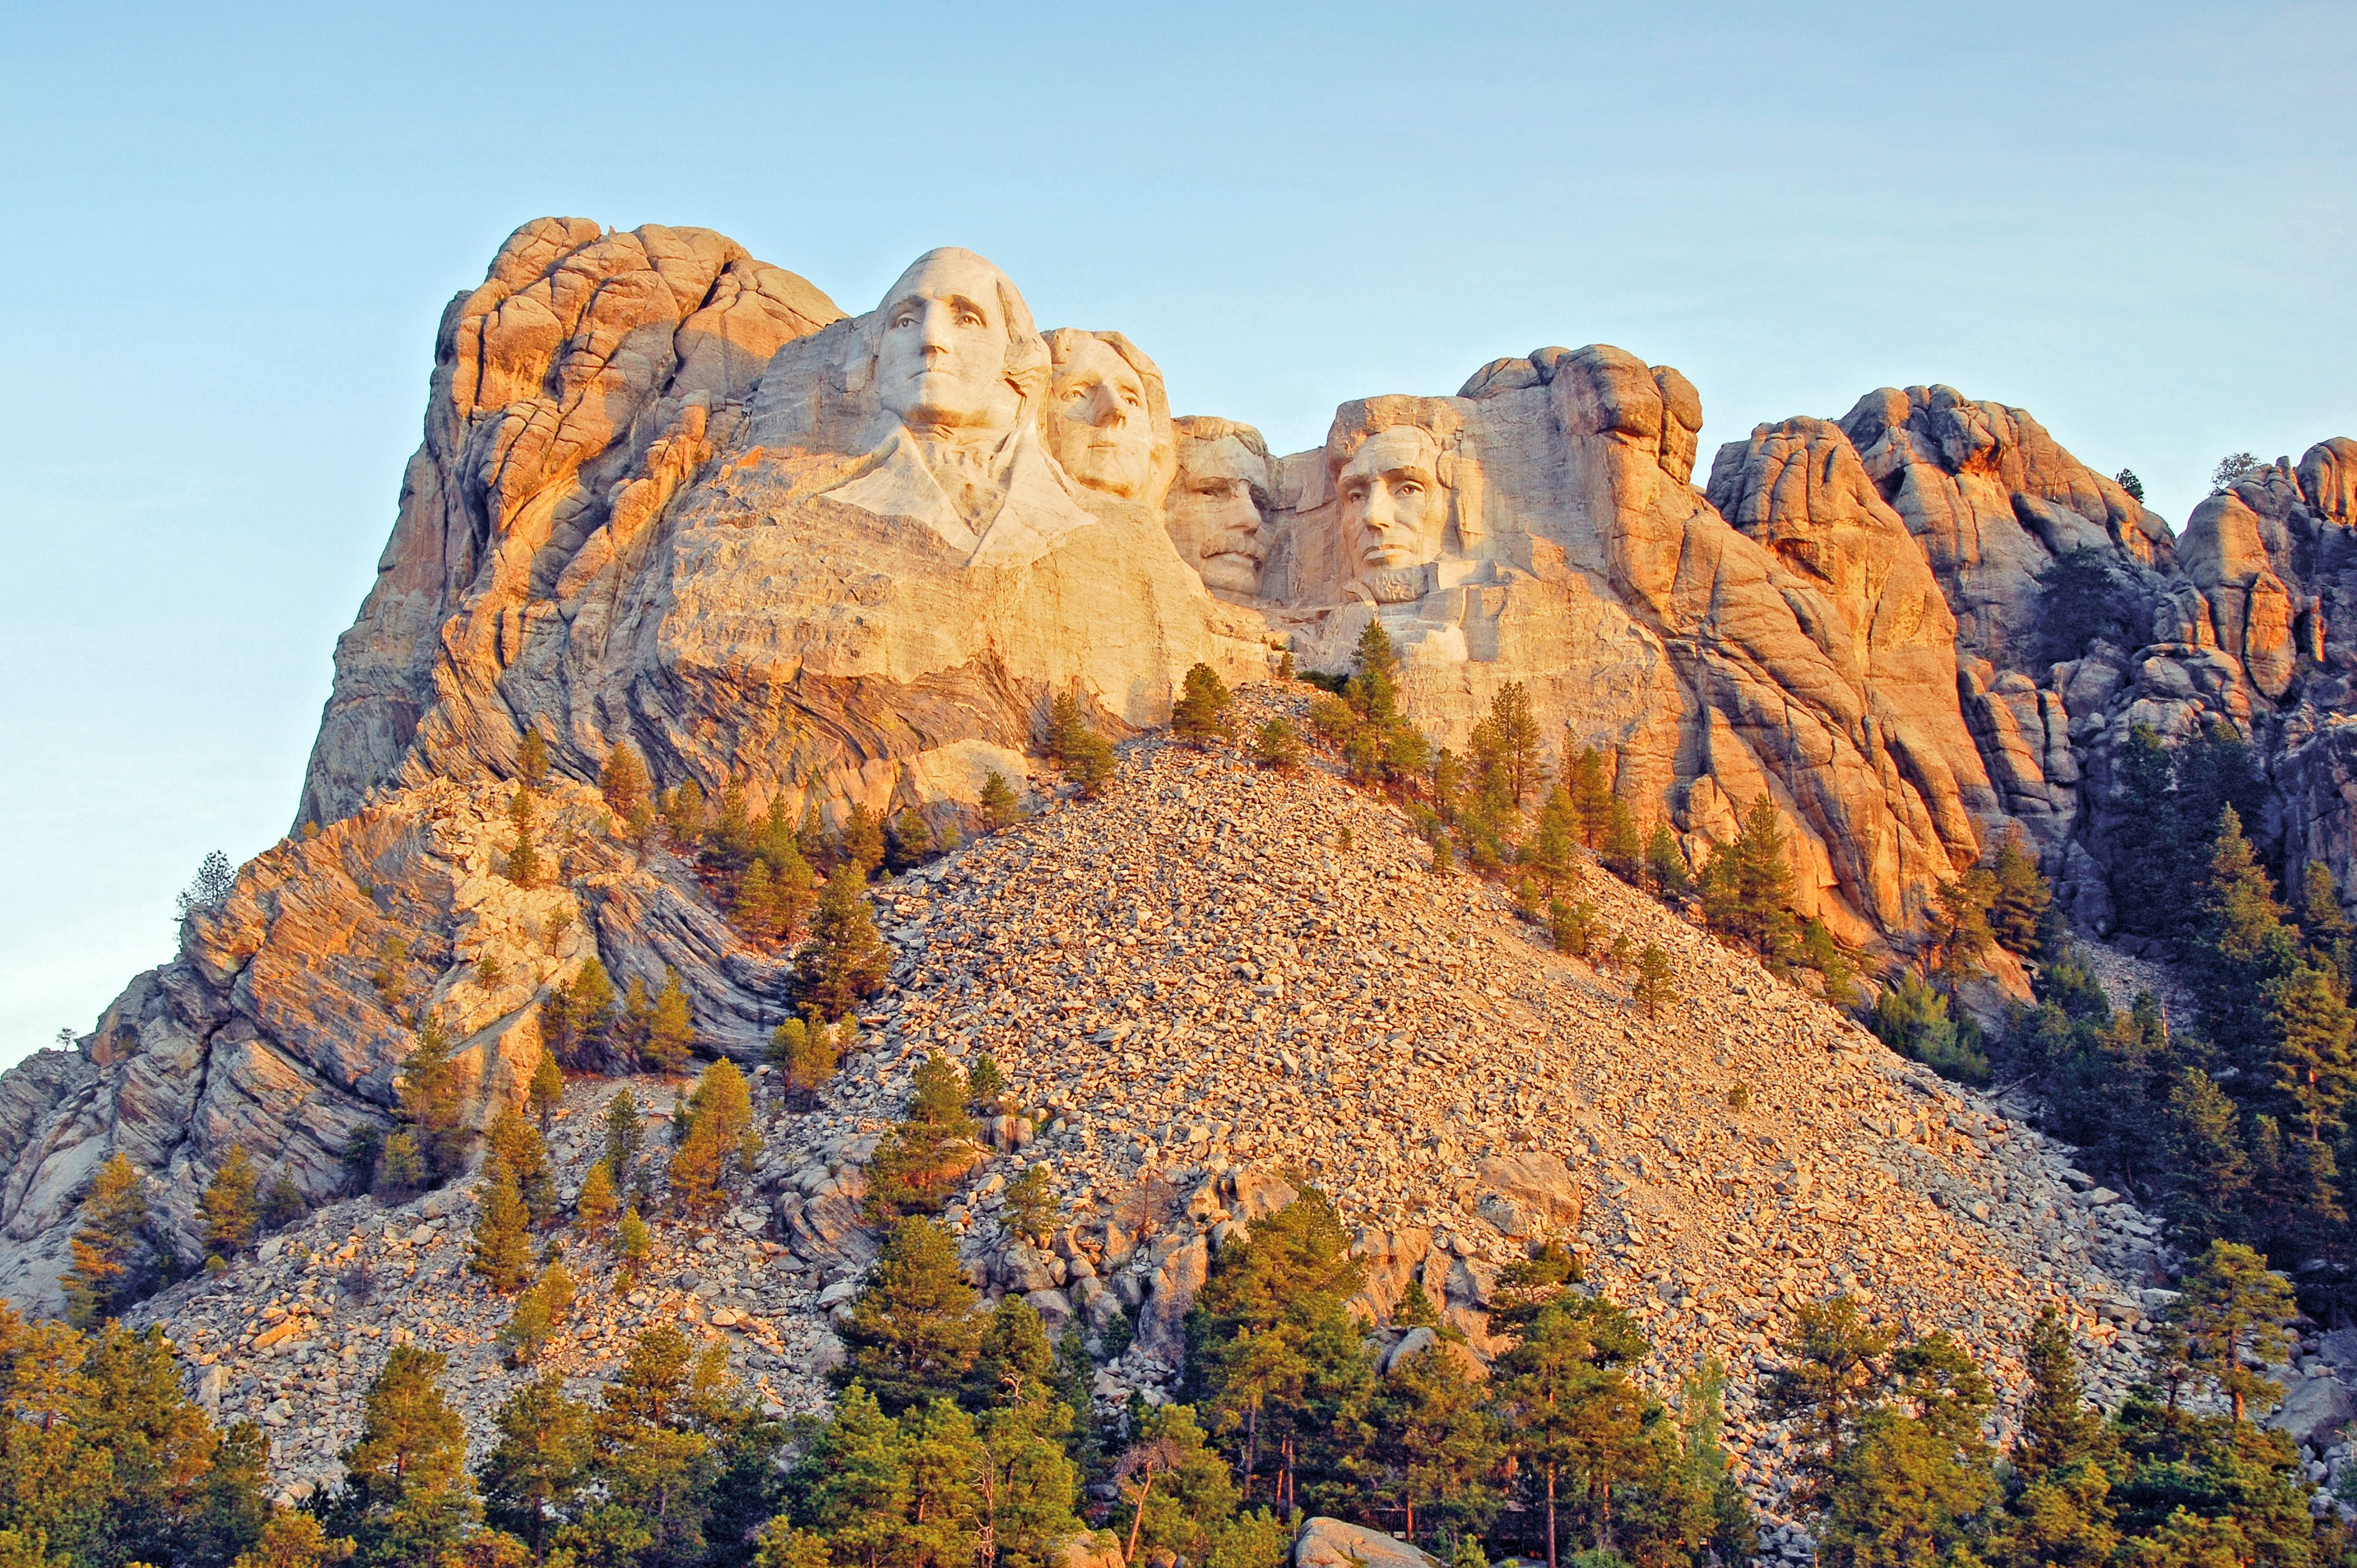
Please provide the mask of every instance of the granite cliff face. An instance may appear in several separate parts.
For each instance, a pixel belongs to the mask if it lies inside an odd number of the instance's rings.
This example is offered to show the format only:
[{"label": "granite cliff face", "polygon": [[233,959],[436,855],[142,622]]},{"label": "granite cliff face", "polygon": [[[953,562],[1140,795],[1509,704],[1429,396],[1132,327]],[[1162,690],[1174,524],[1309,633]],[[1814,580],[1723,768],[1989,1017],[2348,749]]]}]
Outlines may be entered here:
[{"label": "granite cliff face", "polygon": [[[2357,891],[2357,762],[2347,737],[2357,443],[2338,439],[2254,473],[2197,509],[2182,537],[2018,411],[1935,386],[1871,392],[1841,420],[1793,417],[1725,445],[1695,487],[1702,399],[1682,374],[1604,345],[1486,364],[1452,396],[1378,395],[1342,405],[1322,447],[1286,456],[1230,418],[1177,417],[1148,353],[1116,331],[1041,330],[1013,280],[969,252],[928,252],[861,317],[711,231],[542,220],[521,228],[442,321],[425,424],[376,584],[344,639],[296,819],[314,825],[248,865],[226,905],[191,918],[176,961],[136,980],[74,1053],[43,1053],[0,1079],[0,1292],[51,1302],[74,1201],[113,1149],[161,1177],[184,1242],[201,1186],[233,1141],[324,1200],[350,1132],[383,1120],[415,1021],[430,1010],[458,1032],[479,1115],[512,1097],[537,1057],[540,998],[594,953],[621,981],[682,973],[711,1047],[749,1055],[790,1004],[784,966],[739,942],[683,866],[615,841],[587,780],[627,741],[657,776],[839,822],[855,803],[963,826],[989,772],[1025,782],[1051,697],[1073,692],[1116,736],[1159,726],[1189,665],[1265,681],[1286,651],[1306,670],[1340,670],[1371,618],[1401,650],[1409,714],[1439,742],[1458,746],[1501,688],[1521,682],[1552,739],[1600,748],[1640,824],[1666,820],[1699,859],[1764,792],[1793,825],[1801,906],[1854,944],[1903,953],[1934,890],[2020,822],[2083,924],[2106,929],[2104,807],[2113,761],[2137,724],[2178,738],[2222,717],[2255,739],[2276,791],[2266,842]],[[547,736],[558,775],[538,806],[560,876],[529,891],[497,875],[524,725]],[[2099,566],[2121,609],[2108,628],[2058,645],[2041,576],[2071,553]]]}]

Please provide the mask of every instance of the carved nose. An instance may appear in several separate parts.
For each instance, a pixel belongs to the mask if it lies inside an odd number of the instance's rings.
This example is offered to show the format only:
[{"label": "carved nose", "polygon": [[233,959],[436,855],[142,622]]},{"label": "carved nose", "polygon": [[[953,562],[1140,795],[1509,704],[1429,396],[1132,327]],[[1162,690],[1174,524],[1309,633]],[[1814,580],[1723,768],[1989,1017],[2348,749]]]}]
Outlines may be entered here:
[{"label": "carved nose", "polygon": [[1125,427],[1128,417],[1117,396],[1108,390],[1101,388],[1091,396],[1092,424],[1100,428],[1119,430]]}]

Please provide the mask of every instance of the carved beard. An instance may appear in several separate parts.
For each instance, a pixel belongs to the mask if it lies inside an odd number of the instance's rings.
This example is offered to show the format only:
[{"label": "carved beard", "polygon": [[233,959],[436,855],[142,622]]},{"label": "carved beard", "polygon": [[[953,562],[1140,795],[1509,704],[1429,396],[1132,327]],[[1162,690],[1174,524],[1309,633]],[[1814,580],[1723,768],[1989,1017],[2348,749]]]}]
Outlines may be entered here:
[{"label": "carved beard", "polygon": [[1380,570],[1367,575],[1361,581],[1377,604],[1399,604],[1418,601],[1437,587],[1437,571],[1434,564],[1426,563],[1411,566]]}]

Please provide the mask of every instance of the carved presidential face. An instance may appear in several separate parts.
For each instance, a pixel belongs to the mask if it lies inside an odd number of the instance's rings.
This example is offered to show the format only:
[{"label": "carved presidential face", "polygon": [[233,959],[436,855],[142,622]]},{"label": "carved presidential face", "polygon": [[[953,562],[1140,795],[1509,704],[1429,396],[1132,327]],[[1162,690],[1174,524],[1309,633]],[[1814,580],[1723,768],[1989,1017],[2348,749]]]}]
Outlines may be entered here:
[{"label": "carved presidential face", "polygon": [[924,257],[898,281],[883,303],[876,370],[877,394],[882,406],[913,428],[1012,428],[1020,415],[1021,399],[1007,379],[1010,336],[996,269],[970,253],[950,252]]},{"label": "carved presidential face", "polygon": [[1073,478],[1083,486],[1126,499],[1142,499],[1152,480],[1156,441],[1144,378],[1115,348],[1086,333],[1058,333],[1055,341],[1058,351],[1047,403],[1044,434],[1051,455]]},{"label": "carved presidential face", "polygon": [[1264,510],[1270,489],[1267,461],[1231,435],[1212,440],[1181,442],[1178,472],[1166,502],[1166,524],[1181,558],[1197,570],[1207,587],[1249,596],[1258,595],[1265,553]]},{"label": "carved presidential face", "polygon": [[1359,568],[1363,572],[1396,569],[1435,561],[1443,554],[1449,513],[1448,493],[1438,479],[1440,447],[1431,433],[1414,426],[1391,426],[1372,434],[1361,445],[1337,477],[1336,487],[1346,541],[1353,542]]}]

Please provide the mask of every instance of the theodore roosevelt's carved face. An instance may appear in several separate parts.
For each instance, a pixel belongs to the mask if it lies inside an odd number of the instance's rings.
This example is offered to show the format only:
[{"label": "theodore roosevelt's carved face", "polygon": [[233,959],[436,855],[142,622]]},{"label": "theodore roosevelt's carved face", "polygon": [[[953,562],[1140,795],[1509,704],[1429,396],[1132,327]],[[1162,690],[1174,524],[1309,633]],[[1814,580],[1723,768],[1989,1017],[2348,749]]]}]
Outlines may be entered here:
[{"label": "theodore roosevelt's carved face", "polygon": [[1379,430],[1363,441],[1336,478],[1344,536],[1355,550],[1358,567],[1367,573],[1413,566],[1437,560],[1444,552],[1449,510],[1449,495],[1438,478],[1440,448],[1435,436],[1420,427],[1399,425]]},{"label": "theodore roosevelt's carved face", "polygon": [[883,304],[876,368],[878,400],[885,408],[919,433],[962,428],[1010,429],[1019,418],[1022,400],[1007,378],[1010,333],[1001,293],[1004,276],[986,262],[967,252],[950,252],[922,257],[893,286]]},{"label": "theodore roosevelt's carved face", "polygon": [[1144,377],[1116,349],[1092,334],[1060,332],[1053,336],[1056,357],[1046,410],[1045,433],[1049,452],[1071,477],[1083,486],[1126,499],[1142,499],[1152,479],[1156,440]]},{"label": "theodore roosevelt's carved face", "polygon": [[1210,440],[1180,440],[1178,471],[1166,504],[1166,523],[1181,558],[1197,570],[1208,588],[1250,596],[1258,595],[1265,553],[1265,511],[1270,489],[1267,460],[1232,435]]}]

